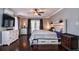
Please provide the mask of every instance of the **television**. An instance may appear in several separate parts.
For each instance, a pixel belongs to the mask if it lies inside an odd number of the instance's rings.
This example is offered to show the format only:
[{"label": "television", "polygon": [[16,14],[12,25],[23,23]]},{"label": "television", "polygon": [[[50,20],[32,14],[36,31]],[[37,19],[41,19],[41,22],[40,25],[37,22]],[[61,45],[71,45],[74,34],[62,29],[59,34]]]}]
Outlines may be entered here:
[{"label": "television", "polygon": [[2,27],[14,27],[15,25],[15,18],[7,14],[3,14],[3,16]]}]

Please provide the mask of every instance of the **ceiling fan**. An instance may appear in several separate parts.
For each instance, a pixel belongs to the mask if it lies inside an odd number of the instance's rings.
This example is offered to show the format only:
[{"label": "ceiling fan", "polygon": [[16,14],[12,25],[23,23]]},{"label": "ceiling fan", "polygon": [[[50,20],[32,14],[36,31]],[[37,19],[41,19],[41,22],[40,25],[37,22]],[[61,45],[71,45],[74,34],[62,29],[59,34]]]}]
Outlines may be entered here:
[{"label": "ceiling fan", "polygon": [[33,14],[35,15],[39,15],[40,16],[45,12],[43,10],[36,8],[34,9],[33,10]]}]

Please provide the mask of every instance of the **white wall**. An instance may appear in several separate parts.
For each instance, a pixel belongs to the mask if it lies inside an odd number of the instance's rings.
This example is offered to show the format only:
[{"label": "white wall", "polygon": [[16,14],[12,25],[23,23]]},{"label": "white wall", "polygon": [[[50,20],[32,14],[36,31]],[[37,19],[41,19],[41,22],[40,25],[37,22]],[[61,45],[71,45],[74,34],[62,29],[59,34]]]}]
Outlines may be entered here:
[{"label": "white wall", "polygon": [[66,18],[67,22],[67,33],[78,35],[79,35],[79,8],[66,8],[62,10],[56,14],[51,18],[51,21],[55,22],[56,21],[63,19],[65,20]]},{"label": "white wall", "polygon": [[7,8],[4,8],[4,13],[14,17],[14,13],[11,9]]},{"label": "white wall", "polygon": [[19,18],[15,17],[15,23],[14,30],[18,30],[18,19]]},{"label": "white wall", "polygon": [[3,18],[2,20],[3,14],[4,13],[11,15],[9,16],[15,17],[15,27],[7,27],[15,30],[18,30],[18,21],[17,17],[14,16],[14,12],[12,10],[8,9],[6,9],[0,8],[0,31],[6,30],[6,27],[2,27],[2,22]]},{"label": "white wall", "polygon": [[2,22],[2,18],[3,12],[3,8],[0,8],[0,29],[1,31]]}]

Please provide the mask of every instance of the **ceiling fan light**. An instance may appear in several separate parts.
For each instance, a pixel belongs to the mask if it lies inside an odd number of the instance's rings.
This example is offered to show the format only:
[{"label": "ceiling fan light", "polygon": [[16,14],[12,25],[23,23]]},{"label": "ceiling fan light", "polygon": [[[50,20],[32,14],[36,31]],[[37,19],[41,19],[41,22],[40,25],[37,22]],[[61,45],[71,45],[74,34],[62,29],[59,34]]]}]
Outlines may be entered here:
[{"label": "ceiling fan light", "polygon": [[38,15],[35,11],[34,15],[37,16]]}]

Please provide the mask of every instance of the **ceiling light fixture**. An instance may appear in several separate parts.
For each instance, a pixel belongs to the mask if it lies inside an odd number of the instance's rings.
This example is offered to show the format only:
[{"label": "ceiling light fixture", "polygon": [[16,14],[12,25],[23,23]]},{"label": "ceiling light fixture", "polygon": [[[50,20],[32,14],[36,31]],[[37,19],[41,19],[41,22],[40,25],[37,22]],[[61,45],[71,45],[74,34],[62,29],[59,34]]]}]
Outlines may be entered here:
[{"label": "ceiling light fixture", "polygon": [[34,9],[33,10],[33,14],[36,16],[40,16],[45,12],[43,10],[36,8]]}]

